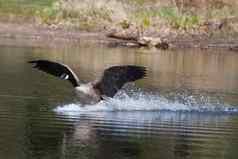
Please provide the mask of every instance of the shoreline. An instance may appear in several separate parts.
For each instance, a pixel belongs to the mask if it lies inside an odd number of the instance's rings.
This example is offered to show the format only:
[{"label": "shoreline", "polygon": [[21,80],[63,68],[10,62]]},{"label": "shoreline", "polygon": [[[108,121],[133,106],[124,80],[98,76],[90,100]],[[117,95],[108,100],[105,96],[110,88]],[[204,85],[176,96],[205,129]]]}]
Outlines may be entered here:
[{"label": "shoreline", "polygon": [[[18,45],[22,46],[43,47],[52,47],[61,46],[61,44],[74,45],[82,41],[88,41],[100,44],[107,45],[111,47],[140,47],[142,46],[137,46],[133,40],[125,40],[107,37],[107,31],[95,32],[80,31],[75,29],[59,28],[32,24],[28,23],[22,24],[6,23],[0,22],[0,45],[12,45],[16,40]],[[205,35],[181,35],[179,36],[169,36],[165,37],[167,40],[169,45],[169,49],[184,49],[188,48],[209,49],[222,49],[234,51],[238,51],[238,37],[221,37],[223,38],[215,37],[209,37]]]}]

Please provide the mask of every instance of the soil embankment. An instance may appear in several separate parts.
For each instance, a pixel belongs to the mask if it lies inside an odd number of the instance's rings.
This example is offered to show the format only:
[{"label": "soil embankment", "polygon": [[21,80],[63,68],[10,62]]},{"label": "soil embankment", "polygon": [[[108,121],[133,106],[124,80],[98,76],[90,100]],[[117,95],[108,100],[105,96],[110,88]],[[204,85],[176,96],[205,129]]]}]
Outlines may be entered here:
[{"label": "soil embankment", "polygon": [[[129,47],[148,47],[146,46],[139,45],[135,39],[129,39],[111,38],[107,36],[109,34],[105,31],[97,32],[92,32],[78,31],[73,29],[69,29],[57,28],[45,26],[39,26],[32,24],[24,24],[4,23],[0,23],[0,43],[3,45],[11,45],[13,41],[18,41],[13,45],[31,46],[40,47],[44,47],[59,46],[63,44],[76,44],[83,40],[87,40],[93,42],[108,45],[112,47],[122,46]],[[168,49],[173,48],[171,49],[186,48],[198,48],[205,49],[214,48],[231,50],[236,51],[238,50],[238,38],[234,37],[209,37],[205,35],[186,35],[182,36],[171,36],[163,37],[169,45]]]}]

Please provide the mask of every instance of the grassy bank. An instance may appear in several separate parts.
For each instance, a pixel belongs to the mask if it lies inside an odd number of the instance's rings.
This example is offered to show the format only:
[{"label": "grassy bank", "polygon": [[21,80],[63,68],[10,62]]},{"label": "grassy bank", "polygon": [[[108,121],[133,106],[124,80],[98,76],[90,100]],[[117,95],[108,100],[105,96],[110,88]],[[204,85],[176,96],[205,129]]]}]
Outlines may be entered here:
[{"label": "grassy bank", "polygon": [[51,11],[52,5],[58,0],[45,0],[41,1],[29,0],[7,0],[9,1],[4,0],[0,0],[0,17],[2,21],[25,22],[34,21],[38,18],[42,16],[50,17],[52,15],[46,13],[47,8],[49,8]]},{"label": "grassy bank", "polygon": [[236,1],[228,0],[209,0],[205,2],[201,0],[172,0],[168,1],[162,0],[46,0],[42,1],[26,0],[0,0],[0,20],[4,21],[19,22],[31,22],[41,24],[52,25],[62,27],[69,27],[84,30],[98,30],[116,28],[128,29],[130,27],[138,28],[144,32],[171,33],[187,33],[200,34],[204,33],[212,34],[216,32],[236,34],[238,31],[238,21],[236,17],[238,17],[237,5]]}]

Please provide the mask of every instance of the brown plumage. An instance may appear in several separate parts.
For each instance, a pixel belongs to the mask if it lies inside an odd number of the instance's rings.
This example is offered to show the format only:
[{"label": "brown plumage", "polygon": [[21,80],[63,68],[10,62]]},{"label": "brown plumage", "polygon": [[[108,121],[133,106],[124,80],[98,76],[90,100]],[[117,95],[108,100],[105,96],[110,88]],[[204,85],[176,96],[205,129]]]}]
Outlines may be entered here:
[{"label": "brown plumage", "polygon": [[50,74],[60,78],[60,79],[67,80],[72,84],[81,102],[85,104],[93,104],[98,102],[103,99],[103,96],[112,97],[118,92],[118,90],[122,88],[124,84],[128,82],[132,82],[142,78],[146,76],[146,68],[142,66],[129,65],[119,66],[113,66],[105,70],[101,78],[91,82],[87,83],[81,83],[76,74],[66,65],[46,60],[35,60],[33,61],[29,61],[29,63],[33,64],[33,68],[35,68],[42,71]]}]

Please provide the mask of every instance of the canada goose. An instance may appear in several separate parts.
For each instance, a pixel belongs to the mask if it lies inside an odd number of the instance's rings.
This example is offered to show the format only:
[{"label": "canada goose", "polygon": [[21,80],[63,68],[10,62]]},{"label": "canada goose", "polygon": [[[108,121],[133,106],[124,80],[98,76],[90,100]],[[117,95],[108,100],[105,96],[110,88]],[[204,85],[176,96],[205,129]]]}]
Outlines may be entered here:
[{"label": "canada goose", "polygon": [[94,81],[87,83],[83,83],[79,80],[77,76],[67,65],[59,63],[46,60],[35,60],[33,61],[29,61],[29,63],[33,64],[33,68],[37,69],[55,76],[58,77],[63,80],[67,80],[72,84],[79,99],[82,104],[94,104],[102,100],[104,96],[111,97],[112,97],[116,94],[118,90],[122,88],[125,83],[135,81],[144,77],[145,77],[146,73],[146,68],[142,66],[129,65],[119,66],[113,66],[104,70],[102,77]]}]

